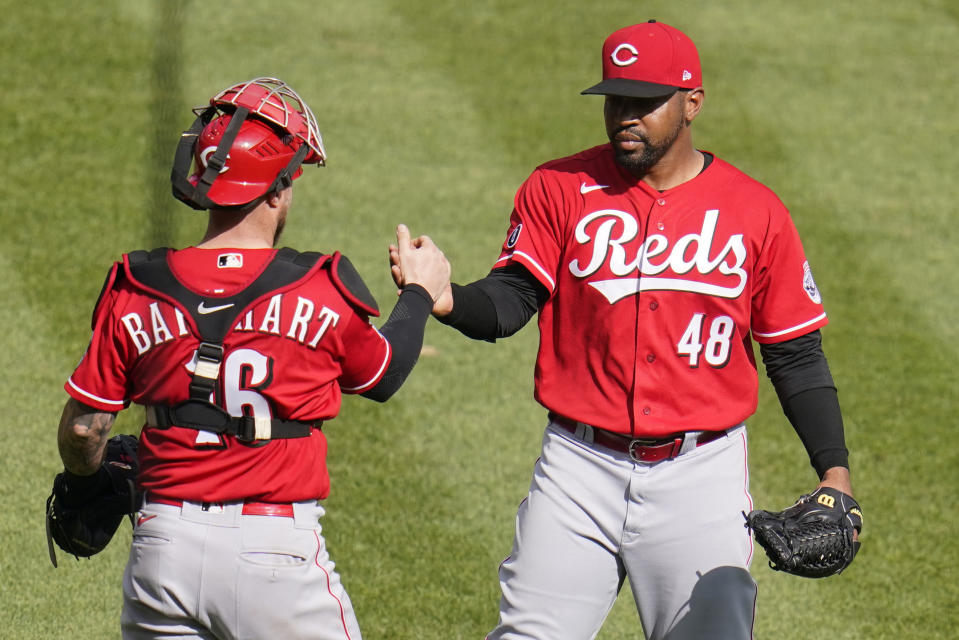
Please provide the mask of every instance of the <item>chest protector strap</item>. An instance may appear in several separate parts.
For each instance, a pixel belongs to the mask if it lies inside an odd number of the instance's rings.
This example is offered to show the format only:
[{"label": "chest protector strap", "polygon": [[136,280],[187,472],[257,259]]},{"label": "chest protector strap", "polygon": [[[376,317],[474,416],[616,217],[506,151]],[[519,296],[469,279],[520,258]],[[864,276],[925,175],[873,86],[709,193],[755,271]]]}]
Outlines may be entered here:
[{"label": "chest protector strap", "polygon": [[311,273],[318,262],[322,265],[327,257],[320,253],[308,252],[301,253],[289,248],[280,249],[261,274],[246,288],[232,296],[209,298],[190,290],[174,276],[167,261],[167,247],[149,251],[135,251],[127,254],[126,274],[135,285],[169,302],[191,317],[200,339],[189,389],[190,399],[175,405],[155,405],[146,407],[147,425],[154,428],[182,427],[222,434],[229,434],[244,442],[306,437],[311,434],[313,423],[246,416],[232,416],[209,400],[215,388],[224,354],[223,340],[241,314],[258,299],[291,286]]}]

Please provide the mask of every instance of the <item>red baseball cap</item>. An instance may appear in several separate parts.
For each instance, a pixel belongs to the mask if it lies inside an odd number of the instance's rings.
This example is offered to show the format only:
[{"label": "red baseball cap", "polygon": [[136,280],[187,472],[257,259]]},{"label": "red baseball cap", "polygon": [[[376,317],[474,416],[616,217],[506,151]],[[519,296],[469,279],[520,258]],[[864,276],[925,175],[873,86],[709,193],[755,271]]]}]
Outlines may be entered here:
[{"label": "red baseball cap", "polygon": [[700,61],[697,50],[691,39],[676,28],[654,20],[616,30],[606,39],[602,51],[603,81],[581,92],[587,94],[613,95],[632,97],[657,97],[671,94],[679,88],[694,88],[702,84]]}]

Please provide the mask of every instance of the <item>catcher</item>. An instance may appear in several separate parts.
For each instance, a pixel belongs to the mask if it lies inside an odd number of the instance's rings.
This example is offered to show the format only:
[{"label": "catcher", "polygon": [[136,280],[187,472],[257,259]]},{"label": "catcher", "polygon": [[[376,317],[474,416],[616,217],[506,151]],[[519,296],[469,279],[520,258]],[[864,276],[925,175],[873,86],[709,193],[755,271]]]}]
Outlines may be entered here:
[{"label": "catcher", "polygon": [[[378,329],[370,321],[381,312],[358,272],[344,255],[276,247],[293,202],[294,183],[307,165],[325,166],[327,156],[313,111],[289,85],[276,78],[261,77],[225,88],[195,110],[196,120],[179,138],[171,178],[173,196],[206,215],[207,232],[194,247],[128,252],[111,268],[93,314],[91,341],[65,387],[69,396],[60,422],[58,444],[65,471],[57,477],[46,511],[50,540],[80,558],[104,549],[125,515],[136,512],[129,557],[123,579],[122,637],[131,640],[163,638],[312,638],[361,640],[359,622],[328,548],[320,522],[330,488],[324,423],[338,415],[344,393],[384,402],[398,391],[416,363],[432,305],[449,278],[449,263],[428,237],[411,238],[404,224],[397,227],[397,243],[416,271],[398,297],[389,318]],[[146,409],[139,439],[108,438],[116,414],[133,403]],[[327,211],[323,224],[338,223]]]}]

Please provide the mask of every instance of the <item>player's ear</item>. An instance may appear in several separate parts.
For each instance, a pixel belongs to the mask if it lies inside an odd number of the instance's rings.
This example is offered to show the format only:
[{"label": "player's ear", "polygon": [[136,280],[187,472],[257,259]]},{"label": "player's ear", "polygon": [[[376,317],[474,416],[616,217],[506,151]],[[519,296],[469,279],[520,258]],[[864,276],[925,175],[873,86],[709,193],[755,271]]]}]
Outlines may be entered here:
[{"label": "player's ear", "polygon": [[280,190],[276,190],[272,191],[265,195],[265,200],[268,205],[272,208],[277,208],[282,205],[284,193],[290,188]]},{"label": "player's ear", "polygon": [[684,114],[686,119],[687,127],[695,119],[702,108],[704,101],[704,90],[701,86],[684,92],[683,101]]}]

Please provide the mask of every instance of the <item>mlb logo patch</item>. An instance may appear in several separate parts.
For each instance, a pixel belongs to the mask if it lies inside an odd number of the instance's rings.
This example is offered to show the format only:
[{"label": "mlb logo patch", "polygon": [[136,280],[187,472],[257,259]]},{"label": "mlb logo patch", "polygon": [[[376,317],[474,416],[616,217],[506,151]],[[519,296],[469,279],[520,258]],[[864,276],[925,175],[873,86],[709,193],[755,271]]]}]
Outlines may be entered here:
[{"label": "mlb logo patch", "polygon": [[217,264],[218,268],[242,268],[243,264],[243,255],[238,253],[229,253],[225,254],[219,254]]}]

